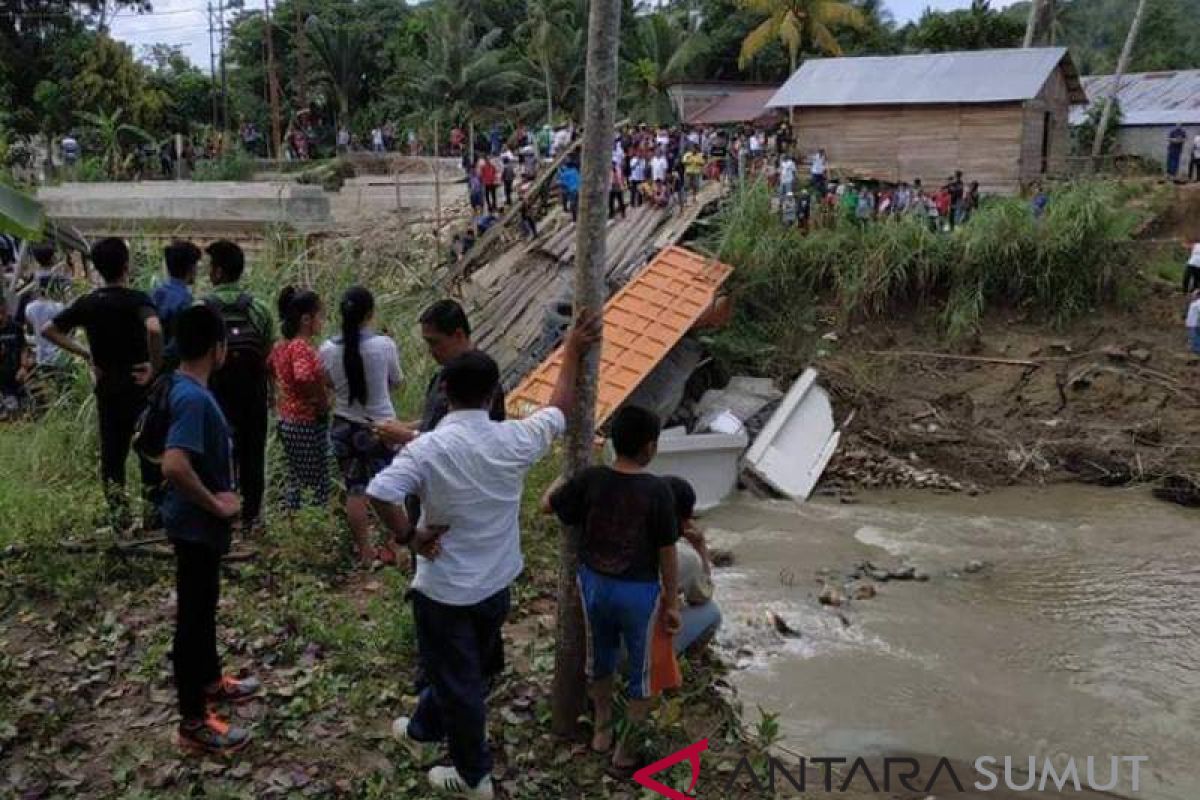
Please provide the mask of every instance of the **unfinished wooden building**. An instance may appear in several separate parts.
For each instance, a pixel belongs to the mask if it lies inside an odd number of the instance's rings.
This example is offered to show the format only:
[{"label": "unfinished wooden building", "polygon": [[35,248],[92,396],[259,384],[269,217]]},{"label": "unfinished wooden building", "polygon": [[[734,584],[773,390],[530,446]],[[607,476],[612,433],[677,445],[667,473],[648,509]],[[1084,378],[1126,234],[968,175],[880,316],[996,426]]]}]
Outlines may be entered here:
[{"label": "unfinished wooden building", "polygon": [[1071,104],[1086,100],[1079,76],[1065,48],[1049,47],[878,57],[812,59],[804,63],[767,104],[793,113],[797,145],[805,154],[824,148],[834,175],[894,182],[921,180],[928,187],[939,185],[956,170],[962,170],[965,181],[977,180],[984,192],[1012,194],[1040,178],[1064,173],[1070,149],[1068,121]]}]

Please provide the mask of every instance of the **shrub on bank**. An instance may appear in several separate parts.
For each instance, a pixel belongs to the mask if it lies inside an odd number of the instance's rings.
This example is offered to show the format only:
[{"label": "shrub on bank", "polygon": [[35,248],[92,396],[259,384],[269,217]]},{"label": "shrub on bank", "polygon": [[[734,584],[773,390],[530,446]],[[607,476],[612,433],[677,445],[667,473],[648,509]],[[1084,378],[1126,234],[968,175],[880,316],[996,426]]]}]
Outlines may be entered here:
[{"label": "shrub on bank", "polygon": [[193,181],[246,181],[251,179],[256,169],[255,159],[241,149],[235,148],[215,159],[197,161],[192,174]]},{"label": "shrub on bank", "polygon": [[721,259],[737,267],[732,282],[737,308],[734,324],[716,338],[717,348],[732,365],[781,375],[799,368],[797,338],[814,329],[815,314],[833,316],[825,323],[884,325],[888,314],[935,310],[940,327],[952,342],[974,335],[988,307],[1022,307],[1056,325],[1122,296],[1133,276],[1125,243],[1130,241],[1140,217],[1123,203],[1119,184],[1083,181],[1054,191],[1042,219],[1034,219],[1027,201],[1019,198],[989,198],[967,223],[950,233],[931,231],[923,218],[910,215],[872,222],[864,227],[844,220],[806,234],[779,221],[766,186],[758,182],[737,192],[721,212],[712,246]]}]

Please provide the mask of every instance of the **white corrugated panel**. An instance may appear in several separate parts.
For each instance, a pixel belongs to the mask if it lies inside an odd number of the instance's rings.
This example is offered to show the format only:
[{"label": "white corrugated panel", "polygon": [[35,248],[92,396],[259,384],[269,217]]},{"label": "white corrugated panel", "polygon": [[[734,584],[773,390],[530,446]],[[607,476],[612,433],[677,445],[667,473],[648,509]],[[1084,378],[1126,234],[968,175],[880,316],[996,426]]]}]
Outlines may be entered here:
[{"label": "white corrugated panel", "polygon": [[[1200,124],[1200,70],[1178,70],[1147,73],[1133,73],[1122,76],[1117,96],[1122,114],[1122,125],[1173,125],[1179,123],[1190,125]],[[1107,97],[1113,82],[1113,75],[1084,77],[1083,83],[1090,102],[1100,101]],[[1079,107],[1072,112],[1072,124],[1080,124],[1086,109]]]}]

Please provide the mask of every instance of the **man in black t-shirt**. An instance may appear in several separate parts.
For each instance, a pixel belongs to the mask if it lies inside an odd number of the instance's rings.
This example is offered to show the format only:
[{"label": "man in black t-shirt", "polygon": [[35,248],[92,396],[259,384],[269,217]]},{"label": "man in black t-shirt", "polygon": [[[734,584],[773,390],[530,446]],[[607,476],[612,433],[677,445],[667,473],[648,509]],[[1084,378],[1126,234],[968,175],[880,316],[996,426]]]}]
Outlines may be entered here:
[{"label": "man in black t-shirt", "polygon": [[[122,240],[108,237],[92,247],[91,258],[105,285],[82,297],[60,312],[42,333],[62,350],[87,360],[93,368],[100,439],[101,473],[114,525],[125,530],[131,523],[124,487],[125,466],[138,418],[144,406],[147,390],[161,362],[163,332],[152,301],[146,293],[130,288],[130,264],[128,248]],[[161,475],[157,465],[140,458],[145,526],[154,530],[160,527],[158,509],[161,493]],[[81,326],[87,334],[88,346],[84,347],[70,335]]]},{"label": "man in black t-shirt", "polygon": [[[423,339],[431,355],[440,367],[431,378],[427,387],[421,419],[413,422],[383,421],[376,426],[376,432],[383,441],[395,447],[406,445],[422,433],[433,431],[450,410],[442,373],[442,367],[462,355],[475,349],[472,343],[470,323],[464,310],[455,300],[445,299],[436,302],[424,311],[419,318]],[[506,420],[505,397],[502,385],[496,384],[488,416],[498,422]],[[415,525],[420,518],[421,505],[417,496],[411,496],[406,503],[406,512]]]},{"label": "man in black t-shirt", "polygon": [[[603,753],[613,744],[612,716],[614,675],[622,642],[628,655],[626,672],[628,697],[627,718],[633,723],[647,718],[653,698],[662,687],[652,678],[661,672],[653,661],[660,651],[652,647],[656,632],[672,638],[680,626],[676,544],[681,532],[669,483],[644,471],[656,453],[660,424],[656,415],[642,408],[626,406],[614,416],[611,439],[617,456],[613,466],[590,467],[559,487],[552,487],[543,502],[543,510],[552,510],[565,525],[581,526],[580,564],[577,576],[589,640],[587,672],[596,715],[592,748]],[[628,741],[621,740],[613,754],[613,765],[622,771],[637,762]]]},{"label": "man in black t-shirt", "polygon": [[24,389],[21,383],[20,373],[26,342],[23,329],[10,315],[4,299],[0,297],[0,419],[19,410],[24,393]]}]

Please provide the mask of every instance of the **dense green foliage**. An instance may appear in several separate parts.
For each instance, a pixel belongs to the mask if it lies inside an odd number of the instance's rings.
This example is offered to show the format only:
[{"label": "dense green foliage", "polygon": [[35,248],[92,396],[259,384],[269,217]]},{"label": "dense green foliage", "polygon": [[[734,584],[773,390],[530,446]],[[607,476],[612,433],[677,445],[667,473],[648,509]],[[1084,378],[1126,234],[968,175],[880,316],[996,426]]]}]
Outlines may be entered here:
[{"label": "dense green foliage", "polygon": [[922,217],[910,215],[862,226],[843,221],[807,234],[781,223],[764,185],[752,185],[738,192],[722,211],[711,245],[721,259],[735,265],[736,322],[717,337],[717,346],[729,363],[757,374],[795,374],[809,354],[802,341],[809,338],[817,315],[844,325],[885,324],[890,313],[923,308],[935,313],[948,339],[961,340],[975,333],[987,307],[1018,307],[1058,324],[1105,303],[1121,300],[1131,284],[1125,247],[1140,217],[1125,204],[1127,190],[1113,183],[1078,183],[1053,192],[1043,218],[1035,219],[1027,202],[1018,198],[989,198],[969,222],[950,234],[932,232]]},{"label": "dense green foliage", "polygon": [[[437,125],[443,143],[450,126],[474,126],[480,135],[493,124],[536,124],[581,116],[587,0],[431,0],[422,4],[383,0],[282,0],[274,5],[271,29],[285,130],[307,109],[322,154],[331,149],[336,128],[344,125],[364,143],[371,129],[391,121],[399,138],[409,128],[427,145]],[[229,89],[227,104],[205,74],[170,46],[147,47],[139,60],[129,47],[103,34],[102,17],[113,12],[113,4],[72,4],[68,10],[37,0],[22,3],[20,12],[0,14],[0,88],[13,100],[0,110],[0,129],[19,135],[88,134],[80,112],[108,117],[120,110],[123,122],[147,131],[157,143],[176,132],[203,133],[207,126],[253,122],[264,135],[270,128],[265,19],[260,5],[239,6],[231,17],[226,57]],[[781,81],[797,62],[815,56],[938,51],[1020,45],[1030,3],[996,9],[993,0],[973,0],[966,9],[925,12],[916,21],[898,26],[882,0],[671,0],[651,6],[623,0],[620,96],[623,116],[665,122],[674,117],[666,89],[672,82],[691,79]],[[1049,39],[1070,46],[1084,75],[1113,69],[1135,5],[1127,0],[1058,0]],[[1137,70],[1198,67],[1195,42],[1200,41],[1200,0],[1156,0],[1150,4],[1131,68]]]}]

